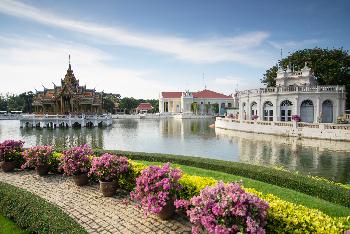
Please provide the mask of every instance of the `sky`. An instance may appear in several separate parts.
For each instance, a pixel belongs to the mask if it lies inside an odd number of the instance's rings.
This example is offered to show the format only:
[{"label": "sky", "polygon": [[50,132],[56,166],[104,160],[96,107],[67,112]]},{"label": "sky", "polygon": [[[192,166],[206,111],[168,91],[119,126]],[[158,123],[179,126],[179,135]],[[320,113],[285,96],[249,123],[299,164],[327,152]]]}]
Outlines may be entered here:
[{"label": "sky", "polygon": [[108,93],[120,93],[122,97],[149,98],[158,98],[160,91],[198,91],[205,88],[225,94],[230,94],[237,90],[262,87],[261,80],[265,71],[278,62],[281,57],[281,48],[283,57],[299,49],[319,47],[324,48],[350,48],[350,34],[348,22],[350,22],[350,1],[328,0],[291,1],[229,0],[212,1],[200,0],[144,0],[101,0],[97,1],[77,0],[73,1],[39,0],[24,0],[18,1],[0,0],[0,93],[18,93],[52,88],[54,83],[58,86],[68,67],[68,57],[70,53],[73,72],[81,84]]}]

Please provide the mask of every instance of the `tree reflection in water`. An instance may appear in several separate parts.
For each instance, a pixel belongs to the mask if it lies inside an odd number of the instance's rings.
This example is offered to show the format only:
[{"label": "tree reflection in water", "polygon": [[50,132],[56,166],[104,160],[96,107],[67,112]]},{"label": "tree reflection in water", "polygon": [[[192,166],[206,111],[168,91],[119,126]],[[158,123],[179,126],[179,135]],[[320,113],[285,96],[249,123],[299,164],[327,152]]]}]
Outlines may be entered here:
[{"label": "tree reflection in water", "polygon": [[350,148],[347,142],[306,139],[299,140],[296,138],[291,138],[278,136],[241,132],[221,129],[216,129],[217,136],[222,139],[225,138],[230,139],[233,143],[238,145],[239,151],[239,161],[254,164],[274,166],[281,166],[289,170],[323,177],[344,183],[350,183]]}]

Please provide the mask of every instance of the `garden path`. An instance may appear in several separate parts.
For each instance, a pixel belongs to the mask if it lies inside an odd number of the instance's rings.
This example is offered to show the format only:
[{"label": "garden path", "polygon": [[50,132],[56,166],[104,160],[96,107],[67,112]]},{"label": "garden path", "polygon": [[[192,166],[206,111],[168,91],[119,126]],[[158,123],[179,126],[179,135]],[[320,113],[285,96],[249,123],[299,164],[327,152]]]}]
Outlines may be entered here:
[{"label": "garden path", "polygon": [[21,171],[10,173],[0,172],[0,181],[2,181],[24,189],[33,193],[56,205],[73,218],[90,233],[183,233],[191,233],[191,229],[189,224],[183,217],[174,217],[172,220],[166,221],[161,220],[154,216],[150,215],[146,218],[141,210],[137,209],[134,205],[125,205],[123,202],[124,196],[120,194],[111,198],[103,197],[99,191],[97,184],[82,187],[78,187],[73,183],[72,178],[60,175],[51,175],[43,177],[37,176],[34,171]]}]

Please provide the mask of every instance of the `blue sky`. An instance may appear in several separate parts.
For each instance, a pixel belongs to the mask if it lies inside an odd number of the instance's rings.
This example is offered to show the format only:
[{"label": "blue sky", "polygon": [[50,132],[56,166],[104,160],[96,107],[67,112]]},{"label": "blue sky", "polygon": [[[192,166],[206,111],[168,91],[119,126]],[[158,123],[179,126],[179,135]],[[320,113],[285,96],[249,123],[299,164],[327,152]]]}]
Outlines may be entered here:
[{"label": "blue sky", "polygon": [[119,93],[123,96],[133,96],[137,98],[157,98],[160,91],[181,91],[188,89],[195,91],[203,89],[205,84],[210,89],[227,94],[231,93],[236,89],[244,89],[261,87],[260,80],[264,72],[280,58],[280,47],[285,55],[298,49],[318,47],[343,47],[348,50],[350,41],[348,24],[349,20],[350,1],[202,1],[136,1],[132,0],[124,1],[32,1],[28,0],[16,1],[0,0],[0,93],[16,93],[53,86],[52,82],[58,84],[68,66],[68,54],[72,55],[72,66],[76,76],[80,82],[100,91]]}]

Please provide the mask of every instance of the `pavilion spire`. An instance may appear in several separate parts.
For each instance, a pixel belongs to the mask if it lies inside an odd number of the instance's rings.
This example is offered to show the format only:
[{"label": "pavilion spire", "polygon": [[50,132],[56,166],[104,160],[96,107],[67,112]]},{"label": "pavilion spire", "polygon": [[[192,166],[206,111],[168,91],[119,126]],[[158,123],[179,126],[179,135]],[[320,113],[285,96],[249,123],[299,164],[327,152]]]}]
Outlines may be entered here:
[{"label": "pavilion spire", "polygon": [[71,65],[70,58],[71,58],[69,53],[69,70],[71,70]]}]

